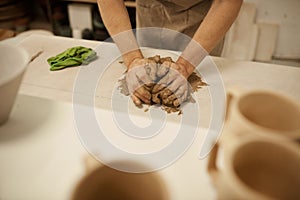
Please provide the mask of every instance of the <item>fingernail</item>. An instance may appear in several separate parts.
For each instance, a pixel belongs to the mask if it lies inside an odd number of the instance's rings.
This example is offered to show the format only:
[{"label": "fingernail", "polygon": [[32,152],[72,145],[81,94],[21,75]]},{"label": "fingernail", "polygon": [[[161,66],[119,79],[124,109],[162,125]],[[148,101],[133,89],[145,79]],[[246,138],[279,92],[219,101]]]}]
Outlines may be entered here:
[{"label": "fingernail", "polygon": [[175,107],[178,107],[180,104],[178,100],[178,99],[174,101],[173,104]]},{"label": "fingernail", "polygon": [[142,105],[141,101],[137,100],[133,102],[135,103],[134,104],[139,108],[143,107],[142,106]]}]

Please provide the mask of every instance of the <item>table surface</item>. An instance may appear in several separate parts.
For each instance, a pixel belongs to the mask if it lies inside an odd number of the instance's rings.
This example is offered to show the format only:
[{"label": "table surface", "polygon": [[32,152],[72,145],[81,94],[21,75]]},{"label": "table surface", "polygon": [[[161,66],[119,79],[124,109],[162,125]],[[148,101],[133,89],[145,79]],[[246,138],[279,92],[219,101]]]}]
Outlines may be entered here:
[{"label": "table surface", "polygon": [[[0,160],[1,164],[0,169],[0,199],[27,199],[33,200],[37,199],[62,200],[69,199],[77,182],[85,175],[86,171],[85,160],[88,155],[79,138],[75,129],[72,104],[24,95],[19,95],[16,101],[10,120],[5,125],[0,127]],[[157,172],[162,176],[167,186],[171,199],[213,199],[215,194],[206,171],[207,158],[202,160],[198,159],[202,140],[204,135],[199,134],[190,148],[176,163]],[[110,124],[109,115],[109,111],[105,111],[102,119],[104,124]]]},{"label": "table surface", "polygon": [[[30,63],[23,80],[10,120],[5,125],[0,127],[0,158],[1,164],[0,169],[0,199],[69,199],[74,187],[78,181],[85,173],[85,168],[83,160],[87,153],[77,135],[74,119],[72,100],[74,82],[80,67],[76,67],[54,72],[50,71],[46,59],[61,52],[67,48],[80,45],[93,48],[100,46],[105,51],[115,48],[114,44],[105,44],[98,42],[59,37],[47,37],[39,35],[32,35],[20,43],[33,57],[38,52],[43,51],[40,55]],[[234,61],[216,57],[212,57],[222,76],[225,87],[237,86],[248,89],[267,89],[281,93],[300,101],[300,68],[252,62]],[[200,122],[197,135],[193,143],[186,153],[175,163],[159,171],[166,183],[172,199],[215,199],[215,193],[206,170],[207,159],[199,159],[199,151],[202,143],[209,118]],[[96,91],[96,112],[100,112],[104,115],[103,122],[109,125],[113,123],[109,117],[111,113],[110,108],[112,86]],[[116,60],[103,77],[103,83],[113,86],[124,71],[124,67]],[[203,114],[209,116],[210,108],[209,109],[210,100],[206,87],[198,92],[201,97],[200,103],[203,107]],[[145,115],[143,111],[132,107],[135,112],[141,115]],[[175,126],[174,121],[170,121],[171,126]],[[164,54],[164,51],[158,51],[159,54]],[[149,51],[149,54],[158,52]]]},{"label": "table surface", "polygon": [[[53,36],[50,40],[49,36],[33,35],[20,42],[20,46],[24,47],[32,56],[41,51],[43,52],[34,60],[30,64],[25,75],[20,89],[20,93],[52,99],[70,102],[72,101],[72,94],[74,81],[79,70],[79,68],[70,68],[63,70],[53,72],[49,71],[49,66],[46,61],[49,57],[54,56],[68,48],[80,45],[88,47],[95,48],[104,44],[100,42]],[[222,76],[225,87],[237,86],[249,89],[264,89],[273,90],[294,98],[300,99],[300,86],[299,82],[300,78],[300,69],[296,67],[247,61],[236,61],[218,57],[212,57]],[[117,61],[111,68],[113,71],[112,76],[108,81],[115,81],[126,70]],[[103,51],[111,51],[109,50],[115,46],[112,44],[103,45]],[[157,52],[152,52],[151,50],[150,55],[154,56]],[[160,54],[165,51],[159,51]],[[102,59],[100,53],[99,57]]]}]

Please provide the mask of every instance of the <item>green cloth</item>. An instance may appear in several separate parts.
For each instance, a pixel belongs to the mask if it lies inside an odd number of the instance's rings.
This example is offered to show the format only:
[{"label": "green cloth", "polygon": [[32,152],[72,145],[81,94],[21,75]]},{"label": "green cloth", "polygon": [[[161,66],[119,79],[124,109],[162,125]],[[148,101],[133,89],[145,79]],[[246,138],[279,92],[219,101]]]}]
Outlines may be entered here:
[{"label": "green cloth", "polygon": [[50,68],[51,71],[60,70],[67,67],[78,66],[82,64],[87,64],[89,63],[97,57],[96,52],[90,48],[82,47],[83,46],[79,46],[71,48],[70,48],[59,54],[55,56],[48,59],[47,61],[51,67]]}]

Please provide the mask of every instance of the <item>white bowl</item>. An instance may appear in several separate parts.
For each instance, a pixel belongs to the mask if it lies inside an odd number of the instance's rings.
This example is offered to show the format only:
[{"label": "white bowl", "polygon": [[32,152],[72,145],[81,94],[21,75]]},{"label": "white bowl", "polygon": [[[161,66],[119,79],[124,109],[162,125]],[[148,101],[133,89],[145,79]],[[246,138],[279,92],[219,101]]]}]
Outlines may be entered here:
[{"label": "white bowl", "polygon": [[30,59],[28,54],[23,48],[6,44],[0,44],[0,125],[6,122],[9,117],[10,112],[15,100],[23,75],[28,64]]}]

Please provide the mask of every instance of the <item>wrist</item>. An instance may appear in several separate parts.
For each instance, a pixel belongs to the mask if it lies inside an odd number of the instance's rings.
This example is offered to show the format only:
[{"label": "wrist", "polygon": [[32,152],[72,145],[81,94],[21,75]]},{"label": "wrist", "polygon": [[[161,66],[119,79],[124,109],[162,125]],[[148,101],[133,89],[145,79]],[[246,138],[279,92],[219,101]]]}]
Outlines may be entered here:
[{"label": "wrist", "polygon": [[180,56],[176,62],[176,63],[182,67],[186,68],[185,69],[186,74],[183,75],[187,78],[188,78],[193,72],[195,68],[193,65],[182,57]]},{"label": "wrist", "polygon": [[127,68],[128,69],[129,69],[131,64],[135,59],[140,58],[141,58],[142,60],[143,56],[140,50],[138,49],[124,54],[122,55],[124,63]]}]

